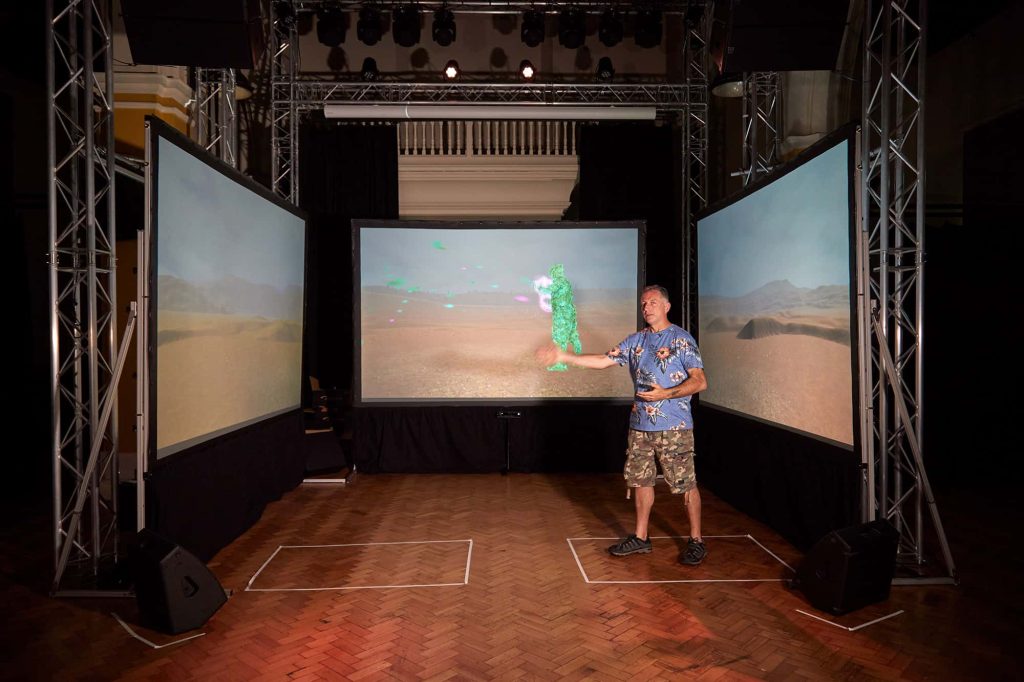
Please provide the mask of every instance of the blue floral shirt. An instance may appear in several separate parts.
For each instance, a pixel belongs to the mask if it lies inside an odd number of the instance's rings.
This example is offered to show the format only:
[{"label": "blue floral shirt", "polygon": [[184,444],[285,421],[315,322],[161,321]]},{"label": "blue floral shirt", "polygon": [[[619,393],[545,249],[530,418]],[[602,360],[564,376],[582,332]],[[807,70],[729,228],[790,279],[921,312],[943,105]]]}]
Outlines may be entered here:
[{"label": "blue floral shirt", "polygon": [[[677,325],[671,324],[665,329],[657,333],[647,329],[631,335],[606,354],[619,365],[628,365],[637,392],[642,391],[656,384],[664,388],[676,386],[689,378],[689,370],[704,368],[695,339],[686,331]],[[690,405],[690,395],[685,397],[653,402],[635,400],[630,419],[630,428],[642,431],[688,430],[693,428],[693,421]]]}]

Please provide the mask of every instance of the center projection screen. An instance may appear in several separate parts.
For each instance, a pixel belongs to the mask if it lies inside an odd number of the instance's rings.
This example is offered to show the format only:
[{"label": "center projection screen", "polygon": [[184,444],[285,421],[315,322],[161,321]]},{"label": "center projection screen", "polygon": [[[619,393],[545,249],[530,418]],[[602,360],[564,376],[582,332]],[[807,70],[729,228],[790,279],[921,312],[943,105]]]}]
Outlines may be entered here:
[{"label": "center projection screen", "polygon": [[599,371],[578,368],[548,369],[537,362],[535,350],[553,341],[553,322],[569,311],[564,284],[570,285],[578,335],[583,353],[603,353],[637,329],[643,241],[643,223],[457,223],[353,221],[356,301],[355,385],[357,402],[364,404],[527,404],[550,400],[579,400],[630,401],[633,391],[627,372],[620,367]]},{"label": "center projection screen", "polygon": [[158,460],[218,436],[300,407],[305,257],[305,220],[298,212],[212,158],[158,122],[151,122],[152,188],[151,286],[155,328],[155,372],[151,358],[151,414],[155,403],[155,421],[150,430],[151,446]]},{"label": "center projection screen", "polygon": [[698,220],[698,337],[709,385],[700,397],[702,405],[712,405],[850,447],[854,444],[853,337],[851,329],[851,283],[855,281],[851,257],[853,214],[851,141],[848,135],[839,141],[829,140],[805,153],[808,159],[777,178]]}]

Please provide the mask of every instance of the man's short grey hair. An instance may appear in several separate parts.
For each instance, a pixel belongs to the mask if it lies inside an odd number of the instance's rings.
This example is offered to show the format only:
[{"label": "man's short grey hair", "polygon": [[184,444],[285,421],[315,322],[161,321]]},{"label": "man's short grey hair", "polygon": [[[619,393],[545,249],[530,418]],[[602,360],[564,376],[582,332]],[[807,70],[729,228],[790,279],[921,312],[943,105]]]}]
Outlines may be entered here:
[{"label": "man's short grey hair", "polygon": [[644,287],[642,291],[642,295],[650,291],[656,291],[663,297],[665,301],[670,302],[670,298],[667,289],[662,286],[656,284],[652,284]]}]

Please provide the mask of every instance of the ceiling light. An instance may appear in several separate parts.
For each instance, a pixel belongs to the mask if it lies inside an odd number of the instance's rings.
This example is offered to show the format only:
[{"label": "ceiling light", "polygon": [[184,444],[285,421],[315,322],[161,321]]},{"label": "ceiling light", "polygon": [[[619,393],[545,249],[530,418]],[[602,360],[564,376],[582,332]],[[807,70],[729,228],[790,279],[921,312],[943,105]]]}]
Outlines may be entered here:
[{"label": "ceiling light", "polygon": [[324,5],[316,12],[317,20],[316,31],[319,42],[324,45],[331,47],[337,47],[344,41],[346,30],[346,17],[339,6]]},{"label": "ceiling light", "polygon": [[392,32],[395,44],[405,47],[413,47],[420,41],[421,18],[419,9],[414,3],[397,7],[392,12]]},{"label": "ceiling light", "polygon": [[545,35],[544,16],[541,12],[532,10],[524,12],[521,29],[521,41],[529,47],[536,47],[544,41]]},{"label": "ceiling light", "polygon": [[662,36],[662,16],[660,12],[655,10],[645,9],[637,12],[635,27],[635,44],[640,47],[647,48],[652,48],[660,44]]},{"label": "ceiling light", "polygon": [[456,26],[453,12],[443,7],[435,12],[432,28],[432,36],[434,41],[441,46],[448,46],[455,41],[456,35]]},{"label": "ceiling light", "polygon": [[571,49],[577,49],[583,46],[585,39],[585,15],[582,10],[575,8],[568,8],[561,11],[559,15],[558,28],[559,43],[564,47]]},{"label": "ceiling light", "polygon": [[620,13],[610,7],[602,15],[599,26],[598,35],[600,42],[608,47],[613,47],[622,41],[624,31],[622,19]]},{"label": "ceiling light", "polygon": [[360,41],[367,45],[372,46],[379,42],[382,34],[382,28],[381,15],[379,10],[373,7],[363,7],[359,13],[359,18],[357,24],[357,36]]}]

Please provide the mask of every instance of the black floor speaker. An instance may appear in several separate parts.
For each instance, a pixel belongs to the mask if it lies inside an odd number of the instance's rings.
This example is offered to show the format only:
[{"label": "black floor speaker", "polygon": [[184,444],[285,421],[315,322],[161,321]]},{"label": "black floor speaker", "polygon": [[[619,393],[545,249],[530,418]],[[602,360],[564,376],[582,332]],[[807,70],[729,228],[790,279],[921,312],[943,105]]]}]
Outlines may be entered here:
[{"label": "black floor speaker", "polygon": [[883,519],[830,532],[812,548],[798,568],[793,585],[803,592],[813,607],[837,615],[841,615],[888,598],[894,573],[899,534],[891,524]]},{"label": "black floor speaker", "polygon": [[170,634],[176,634],[200,627],[225,603],[227,597],[218,580],[199,559],[177,544],[151,531],[145,529],[137,535],[131,558],[135,581],[135,592],[141,623],[146,627]]}]

